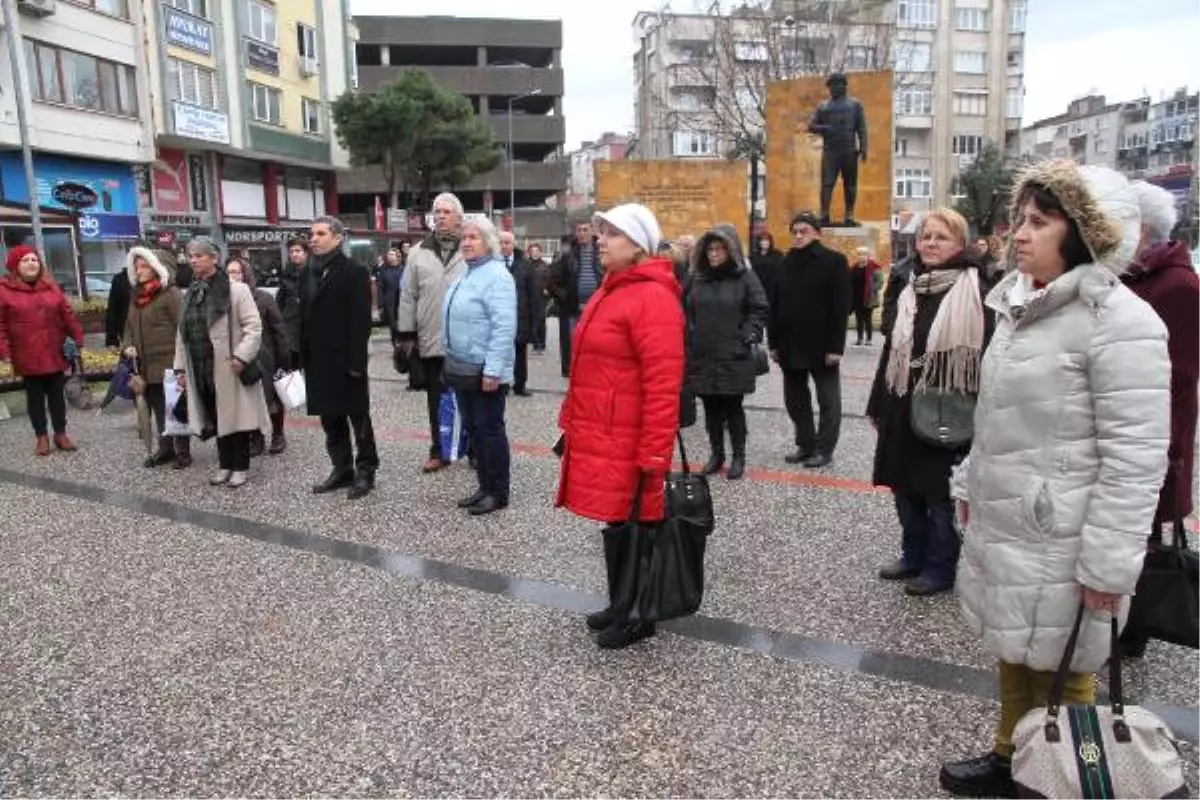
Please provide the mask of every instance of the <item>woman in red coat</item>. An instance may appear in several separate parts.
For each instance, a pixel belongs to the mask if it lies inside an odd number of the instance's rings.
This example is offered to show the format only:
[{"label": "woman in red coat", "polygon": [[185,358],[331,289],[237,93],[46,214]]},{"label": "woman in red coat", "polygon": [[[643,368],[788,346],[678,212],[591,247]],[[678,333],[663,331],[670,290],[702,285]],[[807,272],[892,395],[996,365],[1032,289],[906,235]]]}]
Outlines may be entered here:
[{"label": "woman in red coat", "polygon": [[[597,215],[594,224],[599,233],[598,253],[605,272],[602,285],[584,308],[574,335],[569,389],[559,414],[564,446],[557,505],[584,517],[617,526],[630,518],[636,493],[641,485],[640,519],[651,524],[664,518],[665,478],[671,464],[679,417],[680,395],[684,377],[684,324],[680,288],[669,259],[655,256],[661,237],[656,219],[644,206],[629,203]],[[603,648],[620,648],[654,634],[653,624],[629,625],[626,609],[612,607],[615,571],[625,547],[606,536],[605,556],[608,567],[610,607],[587,617],[588,628],[601,632],[597,643]]]},{"label": "woman in red coat", "polygon": [[6,260],[7,275],[0,283],[0,362],[11,362],[14,374],[22,378],[27,399],[28,413],[36,435],[36,455],[50,455],[46,409],[48,404],[54,434],[53,441],[56,448],[65,452],[77,449],[66,433],[65,372],[69,366],[63,347],[70,338],[78,349],[83,347],[83,331],[65,295],[53,280],[42,258],[33,247],[19,246],[9,250]]}]

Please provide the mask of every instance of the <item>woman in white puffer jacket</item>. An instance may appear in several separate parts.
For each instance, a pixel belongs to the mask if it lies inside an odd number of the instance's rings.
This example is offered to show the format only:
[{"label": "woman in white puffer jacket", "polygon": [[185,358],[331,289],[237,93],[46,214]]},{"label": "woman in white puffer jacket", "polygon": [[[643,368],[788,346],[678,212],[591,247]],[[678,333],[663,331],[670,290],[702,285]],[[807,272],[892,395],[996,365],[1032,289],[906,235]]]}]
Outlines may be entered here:
[{"label": "woman in white puffer jacket", "polygon": [[964,796],[1011,796],[1012,730],[1022,715],[1044,703],[1081,604],[1087,607],[1063,702],[1093,702],[1093,673],[1109,658],[1111,614],[1124,618],[1139,575],[1167,462],[1170,370],[1165,329],[1155,312],[1121,283],[1119,276],[1137,247],[1140,220],[1136,198],[1125,177],[1104,167],[1080,167],[1072,161],[1056,160],[1033,165],[1020,174],[1014,190],[1012,251],[1018,267],[990,293],[986,304],[996,312],[997,327],[984,358],[971,454],[954,473],[951,493],[958,501],[964,544],[956,582],[964,616],[1000,664],[1001,713],[993,750],[983,757],[943,765],[940,784],[949,791]]}]

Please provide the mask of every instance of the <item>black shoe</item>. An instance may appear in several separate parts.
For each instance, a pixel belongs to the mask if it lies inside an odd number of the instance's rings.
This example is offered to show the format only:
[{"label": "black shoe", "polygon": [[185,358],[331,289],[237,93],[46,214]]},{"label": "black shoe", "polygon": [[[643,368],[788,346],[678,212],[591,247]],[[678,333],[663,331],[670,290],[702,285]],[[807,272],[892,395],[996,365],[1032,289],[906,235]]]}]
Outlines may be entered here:
[{"label": "black shoe", "polygon": [[481,489],[470,496],[461,499],[456,502],[459,509],[468,509],[481,501],[487,496],[486,492]]},{"label": "black shoe", "polygon": [[269,447],[267,452],[271,455],[277,455],[283,453],[286,449],[287,445],[286,436],[282,433],[277,434],[272,434]]},{"label": "black shoe", "polygon": [[732,458],[729,469],[726,476],[728,480],[735,481],[743,478],[745,470],[745,456],[736,454]]},{"label": "black shoe", "polygon": [[898,560],[892,564],[880,569],[878,573],[878,577],[884,580],[894,581],[903,580],[907,581],[918,577],[920,573],[920,569],[907,567],[902,560]]},{"label": "black shoe", "polygon": [[514,389],[513,394],[517,396],[524,397],[532,397],[532,392],[525,388],[519,389]]},{"label": "black shoe", "polygon": [[364,497],[372,491],[375,485],[374,475],[361,474],[354,477],[349,489],[347,496],[349,500],[355,500]]},{"label": "black shoe", "polygon": [[173,446],[168,449],[161,447],[152,455],[147,457],[142,465],[147,468],[153,468],[170,463],[175,460],[175,452]]},{"label": "black shoe", "polygon": [[585,619],[587,627],[591,630],[598,632],[606,629],[613,624],[616,618],[615,614],[610,607],[587,615]]},{"label": "black shoe", "polygon": [[725,461],[725,453],[713,452],[709,459],[702,468],[703,475],[710,475],[718,473],[724,467]]},{"label": "black shoe", "polygon": [[864,342],[860,339],[855,342],[855,346],[858,347],[862,347]]},{"label": "black shoe", "polygon": [[785,457],[785,462],[789,464],[800,464],[814,457],[812,453],[803,449],[798,449]]},{"label": "black shoe", "polygon": [[353,472],[346,472],[334,470],[324,481],[313,486],[312,490],[314,494],[322,494],[334,491],[351,486],[354,482],[355,478]]},{"label": "black shoe", "polygon": [[597,635],[597,644],[602,649],[621,649],[655,635],[656,631],[654,624],[650,623],[636,624],[631,624],[621,621],[615,621]]},{"label": "black shoe", "polygon": [[923,597],[930,596],[951,590],[953,587],[953,583],[945,584],[936,584],[923,577],[918,577],[905,584],[904,591],[906,595],[917,597]]},{"label": "black shoe", "polygon": [[507,507],[508,503],[499,501],[494,497],[490,495],[486,495],[480,500],[468,508],[470,516],[481,516],[490,514],[501,510]]},{"label": "black shoe", "polygon": [[821,454],[815,454],[801,462],[803,467],[810,469],[818,469],[827,467],[832,465],[833,461],[831,455]]},{"label": "black shoe", "polygon": [[261,433],[255,432],[251,437],[249,448],[249,454],[251,458],[261,457],[265,451],[265,440]]},{"label": "black shoe", "polygon": [[946,791],[961,797],[984,797],[1011,798],[1017,796],[1015,784],[1012,779],[1011,760],[991,752],[978,758],[943,764],[939,776],[940,785]]}]

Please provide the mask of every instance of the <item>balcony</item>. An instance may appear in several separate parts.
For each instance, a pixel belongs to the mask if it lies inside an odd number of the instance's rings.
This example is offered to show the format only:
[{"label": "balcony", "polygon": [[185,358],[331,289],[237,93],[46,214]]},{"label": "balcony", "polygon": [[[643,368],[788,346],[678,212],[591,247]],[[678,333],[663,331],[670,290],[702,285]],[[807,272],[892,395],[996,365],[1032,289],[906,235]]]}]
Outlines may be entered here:
[{"label": "balcony", "polygon": [[[541,89],[543,96],[561,96],[564,91],[563,71],[557,68],[507,67],[432,67],[422,67],[441,87],[457,93],[470,96],[488,96],[492,95],[513,96],[524,94],[534,89]],[[372,90],[394,78],[404,68],[391,66],[358,66],[360,86],[366,90]]]},{"label": "balcony", "polygon": [[895,118],[895,127],[898,129],[921,130],[930,130],[933,126],[933,119],[932,115],[897,115]]},{"label": "balcony", "polygon": [[[517,143],[560,144],[565,143],[565,122],[562,117],[533,115],[514,113],[512,117],[512,131],[513,141]],[[506,142],[508,138],[508,118],[506,114],[490,114],[486,118],[498,142]]]},{"label": "balcony", "polygon": [[[566,190],[569,166],[568,162],[526,163],[517,162],[514,171],[514,190],[553,193]],[[339,174],[338,191],[343,194],[385,194],[387,190],[382,171],[377,165]],[[497,191],[507,191],[509,187],[509,171],[507,163],[503,163],[498,167],[485,175],[478,176],[467,184],[455,188],[461,191],[479,191],[489,189]]]}]

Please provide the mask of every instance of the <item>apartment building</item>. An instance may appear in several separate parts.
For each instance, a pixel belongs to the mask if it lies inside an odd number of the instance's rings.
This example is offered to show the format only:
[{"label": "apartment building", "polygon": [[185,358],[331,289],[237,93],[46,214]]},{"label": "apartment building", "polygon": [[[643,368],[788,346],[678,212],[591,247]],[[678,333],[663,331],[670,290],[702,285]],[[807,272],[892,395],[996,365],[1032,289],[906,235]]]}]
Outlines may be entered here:
[{"label": "apartment building", "polygon": [[1200,95],[1184,88],[1156,101],[1145,97],[1109,104],[1104,95],[1091,95],[1071,102],[1065,113],[1033,122],[1022,130],[1015,151],[1024,161],[1047,158],[1071,158],[1083,164],[1096,164],[1116,169],[1132,179],[1143,179],[1164,187],[1174,194],[1180,207],[1181,219],[1187,221],[1187,236],[1195,237],[1198,198],[1196,186],[1197,130]]},{"label": "apartment building", "polygon": [[[361,89],[371,90],[394,78],[402,69],[424,69],[441,86],[466,97],[505,147],[505,160],[495,169],[455,189],[469,212],[490,214],[511,221],[520,237],[557,239],[564,232],[568,164],[562,157],[566,126],[562,109],[564,86],[561,53],[563,38],[561,21],[440,17],[355,17],[360,36],[355,57]],[[373,211],[377,197],[386,204],[388,190],[378,168],[353,170],[341,183],[341,206],[357,224]],[[410,222],[424,215],[411,213]]]},{"label": "apartment building", "polygon": [[145,5],[152,116],[157,137],[155,155],[145,172],[144,187],[149,201],[143,211],[144,232],[164,245],[180,247],[195,234],[211,235],[251,261],[265,276],[272,276],[285,257],[287,239],[310,226],[314,218],[337,211],[337,171],[348,167],[349,159],[332,134],[327,106],[353,84],[352,42],[355,34],[344,0],[149,0]]},{"label": "apartment building", "polygon": [[737,112],[761,104],[762,88],[712,79],[709,75],[752,75],[751,66],[770,79],[886,68],[895,70],[894,193],[893,210],[903,217],[953,201],[957,177],[989,140],[1002,147],[1019,132],[1022,111],[1026,0],[849,0],[841,4],[808,0],[779,0],[771,5],[770,21],[703,14],[640,13],[633,22],[637,158],[710,158],[725,155],[733,145],[729,123],[705,123],[715,107],[725,117],[747,122],[762,114]]},{"label": "apartment building", "polygon": [[569,212],[594,204],[595,200],[595,164],[599,162],[624,160],[631,143],[630,135],[605,132],[595,141],[583,142],[579,148],[566,155],[570,165],[570,170],[566,203]]}]

